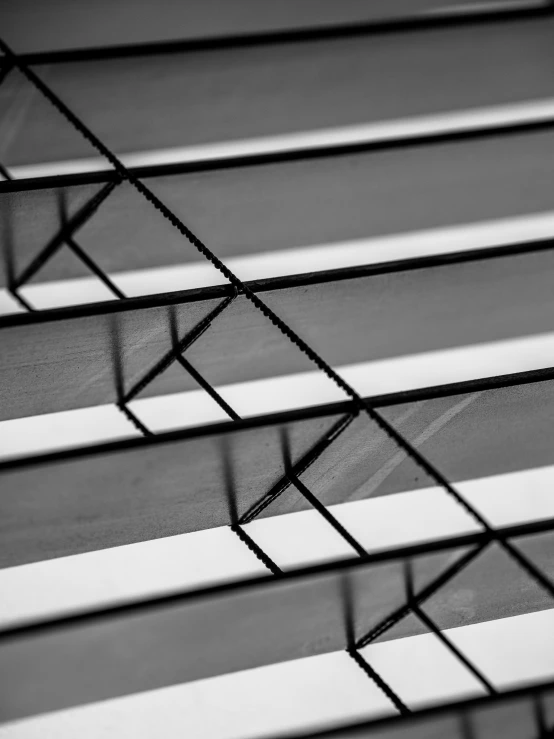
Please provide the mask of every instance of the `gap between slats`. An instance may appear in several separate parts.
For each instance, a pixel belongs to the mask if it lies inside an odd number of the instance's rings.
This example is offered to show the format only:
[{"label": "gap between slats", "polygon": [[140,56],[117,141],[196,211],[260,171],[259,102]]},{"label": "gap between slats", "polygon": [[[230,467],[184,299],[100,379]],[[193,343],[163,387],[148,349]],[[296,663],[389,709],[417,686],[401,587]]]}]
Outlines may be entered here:
[{"label": "gap between slats", "polygon": [[[18,624],[170,593],[196,589],[219,583],[267,574],[267,570],[227,527],[216,528],[0,570],[0,589],[4,595],[0,608],[0,630]],[[476,532],[480,529],[471,517],[439,488],[433,487],[329,506],[329,510],[369,553]],[[554,518],[554,497],[550,493],[554,480],[554,465],[459,482],[456,489],[494,525],[500,527]],[[256,520],[244,526],[245,530],[283,571],[306,566],[352,558],[352,549],[314,509]]]},{"label": "gap between slats", "polygon": [[[191,736],[199,739],[253,739],[282,732],[302,731],[395,714],[388,700],[342,651],[225,675],[58,712],[0,726],[0,739],[30,739],[54,736],[58,739],[97,738],[100,734],[133,739],[157,737],[162,725],[165,738]],[[445,634],[483,670],[500,690],[509,689],[522,682],[549,680],[554,674],[554,652],[544,648],[554,628],[554,609],[446,630]],[[370,645],[362,650],[364,656],[389,682],[413,710],[438,703],[482,695],[483,689],[462,667],[433,634],[424,634],[390,642]]]},{"label": "gap between slats", "polygon": [[[419,353],[403,357],[336,367],[337,371],[363,396],[385,394],[552,367],[554,352],[554,332],[443,350]],[[139,432],[114,404],[110,404],[8,420],[0,422],[0,460],[114,440],[139,436]],[[343,393],[316,370],[279,377],[220,386],[215,389],[242,417],[247,418],[344,400]],[[128,403],[131,410],[151,431],[158,432],[189,428],[228,420],[228,416],[203,389],[137,399]]]},{"label": "gap between slats", "polygon": [[[449,112],[403,119],[397,119],[277,135],[257,137],[242,140],[124,153],[119,158],[127,168],[155,167],[173,165],[198,164],[211,161],[223,162],[267,155],[285,154],[329,148],[358,146],[452,134],[515,126],[529,123],[554,122],[554,100],[546,99],[508,105],[499,105],[458,112]],[[110,168],[103,157],[90,157],[70,160],[11,166],[6,168],[12,178],[18,180],[41,178],[97,172],[109,172]]]},{"label": "gap between slats", "polygon": [[[507,246],[528,242],[546,240],[554,236],[554,211],[532,215],[494,220],[446,228],[431,229],[377,238],[352,240],[343,242],[269,252],[257,255],[229,258],[226,264],[244,281],[249,281],[329,270],[364,266]],[[207,261],[183,265],[113,273],[109,274],[110,279],[129,298],[226,284],[226,280]],[[95,277],[84,277],[24,285],[19,292],[34,309],[41,310],[113,300],[115,296]],[[6,289],[0,289],[0,315],[24,311]]]}]

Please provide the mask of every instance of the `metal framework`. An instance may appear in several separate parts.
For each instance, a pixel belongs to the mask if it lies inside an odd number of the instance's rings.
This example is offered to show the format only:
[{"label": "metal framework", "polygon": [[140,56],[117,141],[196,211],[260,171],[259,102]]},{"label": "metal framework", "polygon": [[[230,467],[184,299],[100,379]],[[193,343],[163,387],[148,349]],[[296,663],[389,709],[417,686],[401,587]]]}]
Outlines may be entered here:
[{"label": "metal framework", "polygon": [[[202,609],[209,607],[209,598],[240,599],[252,592],[260,612],[271,608],[271,598],[290,583],[308,591],[311,578],[335,577],[341,584],[340,609],[343,614],[343,636],[335,623],[332,645],[341,644],[360,669],[383,691],[402,718],[396,721],[387,720],[316,734],[322,736],[388,736],[389,729],[396,736],[422,736],[432,724],[452,727],[452,736],[480,738],[493,735],[478,718],[488,711],[509,715],[509,707],[519,701],[529,712],[534,737],[545,736],[554,728],[551,708],[552,688],[550,684],[501,695],[484,673],[444,634],[444,627],[425,606],[433,595],[493,548],[517,566],[520,580],[530,579],[543,594],[537,608],[553,607],[554,591],[551,561],[541,562],[529,554],[526,537],[542,537],[554,531],[554,521],[510,527],[495,527],[459,492],[449,476],[399,429],[382,409],[383,403],[360,395],[302,336],[271,308],[256,289],[239,279],[155,192],[140,173],[125,166],[117,155],[60,99],[25,58],[16,55],[3,39],[0,44],[3,54],[2,81],[17,69],[106,161],[114,173],[102,177],[100,189],[69,216],[63,189],[58,202],[60,229],[18,275],[14,270],[12,254],[5,248],[5,266],[10,294],[28,311],[34,311],[19,291],[63,248],[67,248],[121,301],[128,300],[107,274],[78,243],[78,232],[124,182],[140,195],[146,207],[157,211],[183,238],[183,246],[191,245],[227,279],[232,289],[190,329],[181,334],[174,313],[169,329],[171,346],[126,389],[121,371],[116,380],[118,408],[152,444],[154,434],[134,413],[128,404],[175,363],[222,408],[232,423],[228,436],[249,426],[194,365],[186,354],[242,296],[318,370],[341,390],[346,398],[325,428],[301,454],[294,456],[287,426],[280,424],[276,446],[283,475],[245,508],[234,488],[232,462],[226,472],[229,528],[255,554],[276,580],[271,586],[266,579],[207,591],[98,611],[94,613],[12,628],[0,634],[0,676],[7,678],[10,670],[24,654],[35,654],[61,672],[53,678],[62,686],[56,694],[39,701],[32,689],[18,684],[19,698],[12,691],[13,709],[7,704],[8,719],[30,714],[38,707],[62,707],[88,698],[81,688],[64,700],[64,691],[75,677],[75,662],[57,657],[56,646],[66,633],[77,635],[76,652],[83,656],[78,636],[92,634],[90,644],[105,638],[94,631],[98,625],[112,622],[125,625],[174,608],[194,611],[196,601]],[[306,481],[308,472],[363,415],[373,426],[373,432],[381,435],[434,484],[459,504],[479,525],[480,533],[453,540],[372,556],[338,520]],[[401,623],[409,615],[415,616],[424,630],[434,633],[455,658],[480,682],[490,697],[450,707],[424,711],[416,717],[402,699],[359,651]],[[253,540],[246,527],[261,514],[270,515],[274,502],[294,491],[327,521],[352,549],[352,560],[286,574]],[[400,564],[403,595],[395,594],[394,602],[377,621],[359,609],[360,586],[352,586],[357,572],[363,573],[384,562]],[[461,553],[454,563],[425,579],[425,585],[415,585],[414,565],[424,555],[448,550],[457,545]],[[1,464],[0,474],[7,475],[27,467],[26,462]],[[231,635],[244,606],[239,604],[237,613],[226,616]],[[240,644],[232,658],[221,668],[237,669]],[[125,694],[125,687],[118,683],[109,687],[110,695]],[[507,255],[507,251],[473,255],[474,259]],[[259,657],[262,664],[281,657],[278,653]],[[552,127],[552,122],[528,125],[527,129]],[[551,242],[535,245],[538,250],[551,250]],[[184,670],[181,679],[194,679],[195,673]],[[287,636],[285,627],[277,639],[280,644]],[[529,244],[518,247],[522,253],[530,253]],[[329,594],[320,596],[319,604],[329,601]],[[254,649],[259,642],[261,632],[252,639]],[[301,613],[292,609],[289,615],[292,620]],[[5,178],[9,180],[9,169],[1,168]],[[186,633],[193,634],[193,620]],[[63,454],[56,459],[71,459]],[[546,710],[544,696],[550,701]],[[32,684],[29,667],[26,674]],[[226,608],[221,604],[222,619]]]}]

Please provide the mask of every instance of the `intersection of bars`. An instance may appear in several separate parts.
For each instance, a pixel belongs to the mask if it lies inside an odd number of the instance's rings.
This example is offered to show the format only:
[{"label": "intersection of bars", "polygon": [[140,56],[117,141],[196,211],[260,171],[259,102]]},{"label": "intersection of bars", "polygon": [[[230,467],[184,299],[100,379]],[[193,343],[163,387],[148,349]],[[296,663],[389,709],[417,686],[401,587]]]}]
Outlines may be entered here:
[{"label": "intersection of bars", "polygon": [[[496,543],[554,602],[554,583],[512,540],[517,536],[554,530],[554,521],[507,531],[494,527],[458,492],[443,474],[365,399],[360,397],[341,377],[246,285],[234,275],[146,185],[115,156],[6,44],[0,40],[5,62],[0,73],[0,85],[12,69],[18,69],[94,147],[115,168],[116,178],[105,185],[71,217],[67,217],[67,206],[62,193],[59,198],[60,230],[19,275],[8,269],[8,291],[27,311],[35,310],[20,293],[20,289],[62,248],[68,248],[108,288],[115,298],[125,300],[124,294],[77,242],[78,231],[122,182],[129,183],[155,208],[207,259],[229,280],[235,292],[183,336],[179,336],[174,319],[169,327],[173,347],[128,390],[123,389],[123,378],[119,376],[117,407],[145,437],[154,433],[134,414],[128,404],[173,363],[177,363],[222,409],[232,421],[240,420],[240,416],[186,358],[185,353],[234,301],[237,295],[242,294],[327,377],[341,388],[349,400],[349,411],[325,433],[299,461],[291,463],[287,432],[280,433],[285,475],[248,510],[241,515],[231,489],[229,498],[230,528],[277,579],[285,576],[277,564],[261,549],[244,528],[291,486],[331,525],[361,559],[369,558],[366,550],[302,482],[301,476],[348,427],[360,413],[365,413],[394,444],[467,512],[481,526],[481,533],[470,550],[418,592],[414,589],[411,557],[403,558],[404,570],[405,603],[364,634],[356,635],[352,617],[352,598],[347,581],[342,595],[345,617],[346,651],[363,672],[381,689],[402,717],[413,712],[361,654],[360,650],[380,637],[410,615],[415,616],[481,684],[490,696],[497,696],[498,691],[486,676],[444,633],[424,609],[427,600],[492,545]],[[543,736],[547,731],[540,687],[533,693],[536,736]],[[460,730],[464,737],[474,737],[470,724],[471,708],[461,711],[458,718]],[[19,629],[15,627],[0,633],[0,649],[3,642],[17,636]],[[10,179],[9,171],[2,167],[4,178]]]}]

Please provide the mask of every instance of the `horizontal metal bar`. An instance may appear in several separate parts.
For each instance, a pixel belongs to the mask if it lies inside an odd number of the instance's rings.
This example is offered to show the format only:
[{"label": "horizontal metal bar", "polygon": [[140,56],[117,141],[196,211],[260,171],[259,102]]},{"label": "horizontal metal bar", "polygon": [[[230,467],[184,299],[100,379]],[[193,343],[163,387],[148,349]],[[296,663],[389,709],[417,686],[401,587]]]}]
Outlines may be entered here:
[{"label": "horizontal metal bar", "polygon": [[[85,123],[117,153],[240,139],[433,114],[551,98],[553,89],[550,82],[552,18],[539,17],[502,23],[444,27],[407,34],[401,32],[373,36],[369,42],[365,36],[205,52],[185,58],[179,53],[151,55],[146,58],[130,57],[49,65],[46,80],[70,108],[78,109]],[[53,162],[91,155],[90,147],[68,142],[65,125],[43,112],[44,102],[33,98],[24,122],[9,150],[0,154],[6,167],[39,162],[43,156]],[[0,99],[6,102],[20,93],[10,74],[0,92]],[[395,92],[392,96],[382,70],[395,79]],[[149,125],[153,115],[167,122],[163,127]],[[482,84],[474,86],[477,75]]]},{"label": "horizontal metal bar", "polygon": [[[308,161],[279,162],[254,169],[244,166],[201,173],[152,174],[147,184],[182,218],[192,219],[212,249],[223,259],[284,253],[302,247],[367,240],[369,270],[389,270],[397,257],[381,257],[380,264],[371,259],[371,240],[421,234],[429,231],[470,226],[470,232],[481,224],[522,218],[552,212],[549,194],[554,186],[554,130],[545,129],[503,137],[478,137],[449,142],[408,146],[400,152],[395,150],[347,154]],[[151,207],[145,207],[129,185],[120,185],[77,235],[78,242],[107,274],[198,263],[198,255]],[[5,209],[5,238],[10,237],[16,266],[28,264],[57,228],[58,212],[57,200],[63,181],[37,183],[31,180],[0,183],[0,207]],[[41,281],[81,277],[80,265],[59,258],[37,277]],[[64,185],[63,192],[70,205],[93,197],[100,185],[91,174],[82,184]],[[0,267],[0,284],[9,278]],[[439,248],[430,258],[440,260]],[[445,252],[451,249],[445,237]]]},{"label": "horizontal metal bar", "polygon": [[[546,250],[501,258],[318,283],[264,291],[263,300],[288,324],[299,327],[303,338],[316,347],[326,361],[335,366],[385,359],[542,333],[552,330],[553,300],[549,274],[554,267],[554,252]],[[179,336],[188,332],[220,302],[221,289],[201,292],[199,301],[192,292],[187,302],[135,310],[149,301],[116,301],[91,310],[56,312],[35,318],[22,315],[0,321],[4,359],[0,371],[0,419],[4,419],[116,402],[115,365],[120,364],[125,392],[135,384],[147,367],[152,366],[171,349],[171,314],[175,312]],[[310,369],[300,353],[239,295],[187,354],[187,358],[212,386],[293,374]],[[195,389],[195,385],[181,373],[164,372],[144,394],[158,395]],[[42,358],[39,365],[35,361],[38,352]]]},{"label": "horizontal metal bar", "polygon": [[[330,1],[298,8],[293,3],[284,2],[277,8],[266,2],[212,0],[208,3],[189,2],[183,8],[168,2],[158,3],[146,2],[139,8],[123,3],[108,30],[102,23],[97,9],[88,9],[73,16],[71,3],[61,3],[55,8],[59,18],[51,11],[41,20],[42,34],[29,34],[40,7],[31,3],[14,14],[8,3],[0,18],[6,23],[11,20],[12,41],[27,63],[52,63],[127,55],[164,53],[187,50],[194,51],[260,44],[285,43],[314,39],[386,32],[399,27],[409,30],[439,25],[481,22],[500,22],[505,18],[526,18],[548,13],[548,3],[535,0],[484,2],[481,9],[473,0],[385,0],[360,8],[359,4],[347,0],[338,6]],[[71,19],[71,32],[60,33],[68,14]],[[134,13],[134,24],[128,24],[129,13]]]},{"label": "horizontal metal bar", "polygon": [[[268,425],[274,425],[355,412],[352,401],[342,401],[247,418],[233,423],[225,421],[208,425],[173,431],[160,432],[148,443],[157,444],[194,438],[201,438],[215,434],[225,435],[237,431],[258,428]],[[515,387],[554,379],[554,367],[550,368],[482,378],[474,380],[368,397],[373,407],[379,408],[430,399],[451,397],[467,392],[478,392],[489,389]],[[116,452],[140,447],[145,443],[143,439],[132,438],[98,443],[93,445],[43,453],[4,460],[0,462],[0,470],[17,469],[38,464],[74,459],[99,454]]]},{"label": "horizontal metal bar", "polygon": [[[231,524],[226,494],[228,470],[232,466],[238,518],[258,507],[266,494],[287,475],[281,444],[281,429],[285,429],[291,441],[291,464],[301,461],[327,432],[331,431],[349,407],[344,403],[298,414],[291,414],[176,434],[164,434],[153,439],[128,441],[0,464],[0,505],[4,514],[0,530],[0,566],[5,567]],[[554,431],[554,381],[524,376],[523,383],[504,386],[505,378],[497,378],[497,387],[473,383],[452,389],[457,394],[413,395],[381,401],[382,414],[411,441],[426,437],[422,448],[428,458],[443,468],[452,483],[552,464],[550,440]],[[386,443],[365,415],[358,416],[301,475],[304,483],[324,505],[328,505],[431,486],[429,478],[416,474],[411,463],[398,457],[398,449],[390,442]],[[310,507],[293,487],[274,500],[260,515],[273,516]],[[389,474],[380,481],[379,472],[394,463]],[[373,453],[361,456],[360,451],[369,447]],[[120,520],[127,521],[123,532]]]},{"label": "horizontal metal bar", "polygon": [[[125,153],[120,157],[123,164],[138,177],[144,178],[180,174],[203,173],[245,167],[249,168],[272,164],[313,160],[375,152],[395,151],[408,148],[511,136],[550,130],[554,127],[554,106],[551,99],[511,104],[402,119],[239,140]],[[115,181],[114,170],[106,169],[106,161],[100,155],[64,161],[23,165],[10,168],[5,179],[17,185],[0,182],[0,192],[25,191],[52,185],[54,176],[58,185],[82,184]]]},{"label": "horizontal metal bar", "polygon": [[[224,673],[344,648],[346,639],[340,582],[348,576],[353,589],[357,623],[367,625],[403,601],[402,561],[411,556],[419,589],[429,583],[452,561],[452,555],[484,540],[487,534],[476,534],[418,547],[406,548],[336,565],[315,567],[280,576],[276,581],[260,578],[245,583],[214,587],[194,594],[178,595],[10,630],[0,637],[0,673],[4,687],[0,701],[3,721]],[[488,620],[509,613],[528,611],[530,604],[522,602],[523,574],[503,578],[500,603],[493,597],[500,591],[489,586],[498,576],[498,561],[492,558],[472,578],[475,597],[479,602],[479,620]],[[502,529],[502,537],[552,531],[553,521]],[[444,588],[447,597],[455,597],[456,583]],[[443,626],[460,625],[460,614],[455,613],[455,624],[447,617]],[[475,618],[473,612],[464,614],[467,624]],[[538,608],[549,607],[546,599]]]}]

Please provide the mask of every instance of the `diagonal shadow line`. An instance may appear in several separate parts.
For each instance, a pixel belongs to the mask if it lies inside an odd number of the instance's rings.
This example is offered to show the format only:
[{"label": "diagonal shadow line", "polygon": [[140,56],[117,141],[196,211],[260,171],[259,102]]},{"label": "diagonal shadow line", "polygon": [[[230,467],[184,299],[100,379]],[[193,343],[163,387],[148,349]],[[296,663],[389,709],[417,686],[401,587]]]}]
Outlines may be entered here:
[{"label": "diagonal shadow line", "polygon": [[117,404],[122,403],[124,398],[124,381],[123,354],[119,321],[119,317],[117,313],[113,313],[108,316],[108,333],[110,344],[110,354],[113,373],[113,377],[116,399]]},{"label": "diagonal shadow line", "polygon": [[5,178],[4,179],[9,181],[13,180],[13,179],[7,168],[1,163],[0,164],[0,175]]},{"label": "diagonal shadow line", "polygon": [[462,739],[477,739],[477,736],[475,732],[474,724],[471,713],[465,712],[460,713],[458,717],[458,725]]},{"label": "diagonal shadow line", "polygon": [[57,191],[57,201],[59,221],[61,225],[62,229],[66,228],[69,220],[67,202],[67,191],[63,188]]},{"label": "diagonal shadow line", "polygon": [[129,390],[124,398],[124,402],[129,402],[150,384],[155,378],[166,370],[177,358],[181,353],[185,351],[210,328],[213,321],[234,301],[237,296],[236,290],[235,293],[221,301],[218,305],[169,350],[163,356],[151,369],[147,371],[139,381]]},{"label": "diagonal shadow line", "polygon": [[548,730],[547,723],[546,714],[541,694],[533,696],[532,700],[533,704],[533,715],[537,731],[537,739],[543,739],[550,735],[551,737],[554,730],[554,725]]},{"label": "diagonal shadow line", "polygon": [[[3,59],[2,62],[2,66],[0,66],[0,84],[1,86],[10,72],[13,68],[13,64],[11,61]],[[0,163],[0,174],[7,180],[13,180],[13,178],[6,167]]]},{"label": "diagonal shadow line", "polygon": [[0,198],[0,208],[2,215],[0,222],[1,232],[2,254],[3,268],[5,273],[8,290],[11,292],[15,285],[14,241],[13,226],[13,214],[7,199]]},{"label": "diagonal shadow line", "polygon": [[220,438],[221,457],[222,461],[224,484],[224,491],[229,515],[230,525],[235,526],[239,525],[238,505],[234,467],[229,446],[229,440],[226,436]]},{"label": "diagonal shadow line", "polygon": [[273,559],[255,542],[239,523],[238,508],[238,498],[236,490],[236,483],[233,463],[229,447],[229,441],[228,437],[223,437],[220,442],[222,453],[224,481],[224,488],[227,504],[230,522],[230,529],[266,568],[274,576],[278,577],[282,576],[283,572]]},{"label": "diagonal shadow line", "polygon": [[0,240],[2,244],[2,259],[4,272],[6,279],[7,291],[23,308],[29,312],[33,312],[36,310],[31,305],[17,290],[15,284],[15,270],[13,228],[13,215],[7,199],[0,198],[0,208],[2,212],[2,218],[0,218],[1,232]]},{"label": "diagonal shadow line", "polygon": [[113,376],[116,399],[116,406],[126,417],[131,424],[145,437],[155,436],[136,416],[126,405],[123,398],[124,394],[124,385],[123,354],[121,340],[121,336],[118,313],[109,315],[109,328],[108,332],[110,343],[110,352],[113,370]]},{"label": "diagonal shadow line", "polygon": [[[58,232],[39,253],[23,271],[15,281],[15,288],[20,287],[31,279],[66,241],[70,237],[90,219],[119,183],[118,181],[108,183],[79,209],[72,218],[66,220]],[[62,203],[61,208],[65,208],[62,198]],[[58,200],[58,205],[60,209],[60,200]]]},{"label": "diagonal shadow line", "polygon": [[350,572],[346,572],[341,576],[339,585],[340,589],[340,597],[342,606],[346,645],[347,649],[356,649],[355,626],[355,603]]}]

